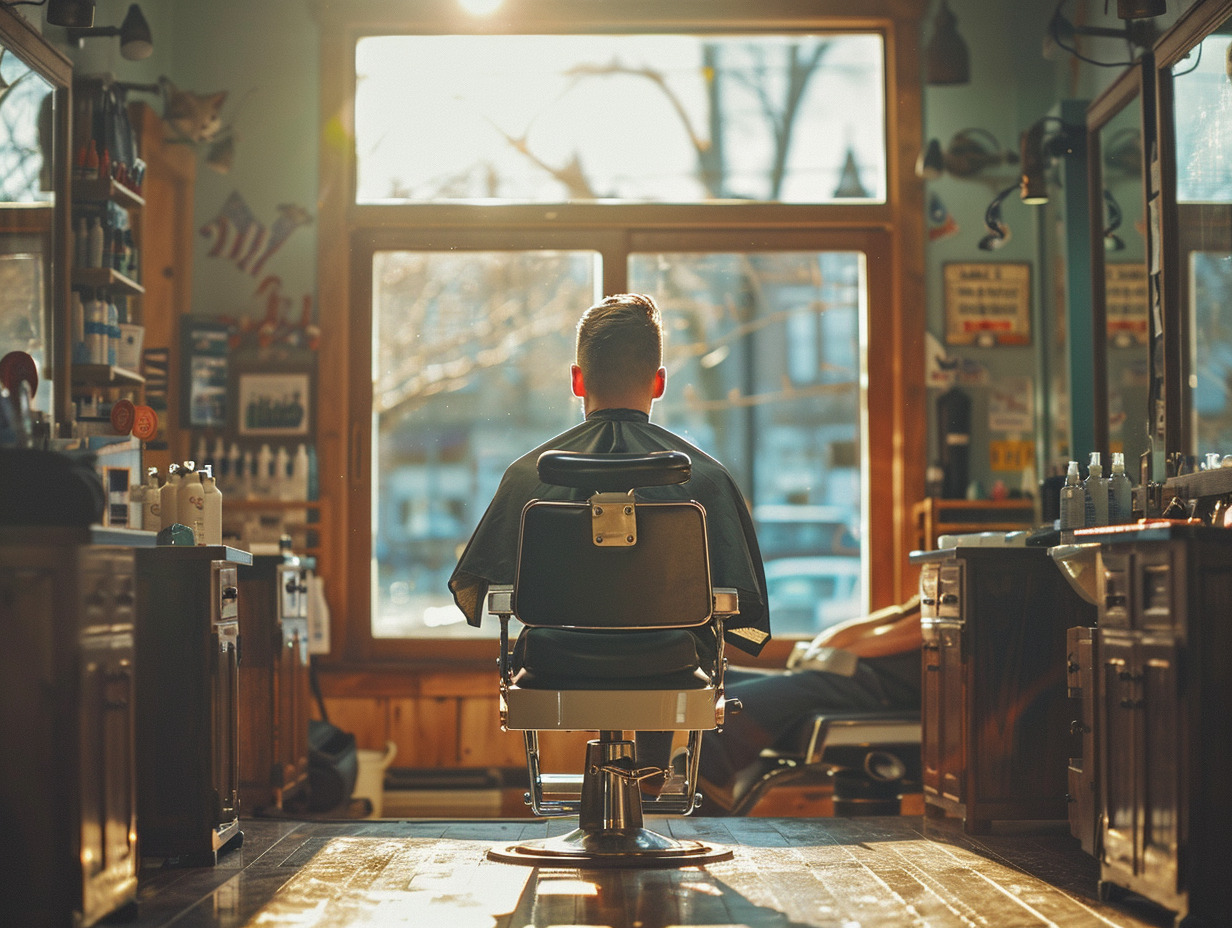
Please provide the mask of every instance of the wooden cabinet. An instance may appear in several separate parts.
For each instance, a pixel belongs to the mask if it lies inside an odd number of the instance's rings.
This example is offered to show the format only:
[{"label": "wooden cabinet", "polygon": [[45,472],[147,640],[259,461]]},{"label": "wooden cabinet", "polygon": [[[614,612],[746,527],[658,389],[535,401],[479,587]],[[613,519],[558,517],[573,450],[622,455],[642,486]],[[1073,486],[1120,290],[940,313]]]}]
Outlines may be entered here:
[{"label": "wooden cabinet", "polygon": [[1065,820],[1068,758],[1077,752],[1076,735],[1071,733],[1072,710],[1066,696],[1066,630],[1072,626],[1094,624],[1094,607],[1079,598],[1041,547],[961,547],[938,552],[917,552],[911,559],[922,566],[920,583],[923,635],[923,793],[928,812],[961,816],[968,833],[985,832],[993,820]]},{"label": "wooden cabinet", "polygon": [[239,607],[239,629],[244,643],[243,660],[239,667],[239,742],[241,811],[246,814],[283,807],[284,800],[307,789],[308,725],[310,698],[307,614],[308,566],[297,557],[280,555],[254,555],[252,565],[238,567]]},{"label": "wooden cabinet", "polygon": [[5,645],[0,652],[0,806],[4,809],[4,840],[0,844],[0,911],[5,925],[87,927],[109,914],[135,905],[138,867],[134,757],[134,553],[131,544],[143,533],[61,528],[0,528],[0,627],[5,628]]},{"label": "wooden cabinet", "polygon": [[1100,541],[1098,598],[1099,626],[1095,641],[1097,744],[1101,813],[1098,817],[1101,894],[1107,897],[1129,889],[1177,912],[1178,921],[1190,915],[1219,925],[1232,907],[1232,882],[1227,879],[1227,862],[1232,853],[1232,802],[1221,780],[1232,763],[1232,675],[1228,674],[1227,655],[1232,652],[1232,533],[1202,526],[1149,523],[1137,530],[1112,533],[1084,532],[1084,541]]},{"label": "wooden cabinet", "polygon": [[241,664],[237,567],[253,562],[249,553],[224,546],[167,546],[137,552],[137,600],[142,620],[137,633],[136,738],[139,835],[142,855],[184,865],[212,865],[220,852],[242,844],[239,818],[238,668]]}]

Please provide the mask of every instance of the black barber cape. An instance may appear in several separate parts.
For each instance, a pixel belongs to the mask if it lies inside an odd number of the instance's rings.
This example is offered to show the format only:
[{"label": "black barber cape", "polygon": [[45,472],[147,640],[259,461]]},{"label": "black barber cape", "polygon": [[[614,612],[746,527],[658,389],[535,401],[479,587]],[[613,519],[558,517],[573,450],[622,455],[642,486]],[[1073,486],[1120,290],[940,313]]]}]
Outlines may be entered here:
[{"label": "black barber cape", "polygon": [[691,479],[683,484],[637,489],[635,498],[649,500],[695,499],[705,507],[713,586],[737,589],[740,613],[726,621],[725,641],[755,656],[770,637],[763,564],[748,509],[734,480],[721,464],[675,434],[652,423],[646,413],[625,408],[593,411],[584,422],[519,458],[506,471],[494,497],[471,538],[448,583],[455,600],[471,626],[480,626],[489,584],[513,583],[522,509],[530,499],[579,500],[588,498],[585,491],[540,483],[537,472],[537,459],[547,449],[591,453],[646,453],[673,450],[686,452],[692,460]]}]

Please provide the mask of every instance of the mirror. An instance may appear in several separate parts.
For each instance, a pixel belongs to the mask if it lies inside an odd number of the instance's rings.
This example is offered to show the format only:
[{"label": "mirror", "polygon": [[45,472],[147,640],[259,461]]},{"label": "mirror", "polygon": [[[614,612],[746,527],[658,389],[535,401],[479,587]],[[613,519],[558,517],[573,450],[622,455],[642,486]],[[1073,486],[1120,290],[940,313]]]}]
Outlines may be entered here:
[{"label": "mirror", "polygon": [[62,420],[68,393],[67,341],[64,332],[67,306],[68,120],[67,105],[71,66],[67,59],[51,48],[24,20],[0,6],[0,357],[14,351],[27,351],[36,363],[39,381],[31,407],[48,423]]},{"label": "mirror", "polygon": [[1161,62],[1161,103],[1167,89],[1175,169],[1175,249],[1168,249],[1172,282],[1166,292],[1176,295],[1175,327],[1180,334],[1178,349],[1168,360],[1176,365],[1179,376],[1168,375],[1168,386],[1177,385],[1179,394],[1175,425],[1169,420],[1169,450],[1195,456],[1232,453],[1232,143],[1232,83],[1227,62],[1232,46],[1232,21],[1225,20],[1193,45]]},{"label": "mirror", "polygon": [[[1108,453],[1123,452],[1126,472],[1134,483],[1139,482],[1140,462],[1149,445],[1150,308],[1148,282],[1144,139],[1153,134],[1152,88],[1143,84],[1143,76],[1152,74],[1150,55],[1128,70],[1088,107],[1087,122],[1090,163],[1092,269],[1095,303],[1103,309]],[[1103,462],[1107,474],[1112,462],[1110,457]]]}]

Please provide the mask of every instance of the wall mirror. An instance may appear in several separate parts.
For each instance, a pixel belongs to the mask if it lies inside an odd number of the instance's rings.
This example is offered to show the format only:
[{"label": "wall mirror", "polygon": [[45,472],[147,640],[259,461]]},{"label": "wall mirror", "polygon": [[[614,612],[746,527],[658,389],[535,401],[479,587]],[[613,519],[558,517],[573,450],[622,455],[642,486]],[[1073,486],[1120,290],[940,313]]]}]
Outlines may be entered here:
[{"label": "wall mirror", "polygon": [[[1154,136],[1153,84],[1144,84],[1144,75],[1152,77],[1152,60],[1149,54],[1122,75],[1088,107],[1087,120],[1091,202],[1092,286],[1097,320],[1102,311],[1104,337],[1095,341],[1096,353],[1103,351],[1105,376],[1105,415],[1108,429],[1108,452],[1123,452],[1127,474],[1137,483],[1142,455],[1148,450],[1151,334],[1147,240],[1144,140]],[[1107,474],[1112,460],[1103,461]]]},{"label": "wall mirror", "polygon": [[66,317],[68,285],[68,91],[72,64],[43,40],[22,18],[0,5],[0,357],[14,350],[30,353],[38,368],[39,382],[32,406],[49,421],[67,421],[68,379]]},{"label": "wall mirror", "polygon": [[1167,451],[1192,456],[1232,453],[1232,141],[1232,80],[1227,63],[1232,44],[1232,3],[1198,4],[1157,47],[1161,169],[1165,197],[1162,209],[1164,306],[1165,310]]}]

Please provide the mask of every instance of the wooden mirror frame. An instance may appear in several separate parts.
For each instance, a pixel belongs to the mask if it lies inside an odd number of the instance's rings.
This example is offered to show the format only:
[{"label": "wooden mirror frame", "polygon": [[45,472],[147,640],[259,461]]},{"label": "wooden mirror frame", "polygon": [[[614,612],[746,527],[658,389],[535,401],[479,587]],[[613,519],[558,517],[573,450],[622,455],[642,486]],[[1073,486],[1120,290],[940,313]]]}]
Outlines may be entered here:
[{"label": "wooden mirror frame", "polygon": [[22,17],[0,4],[0,40],[9,53],[20,59],[54,88],[54,114],[51,171],[51,181],[54,200],[48,275],[50,282],[47,317],[48,371],[40,372],[44,381],[48,381],[52,394],[53,436],[55,426],[65,426],[72,418],[70,382],[71,370],[71,331],[68,323],[71,274],[70,243],[71,229],[70,174],[71,156],[71,101],[72,62],[52,46]]}]

